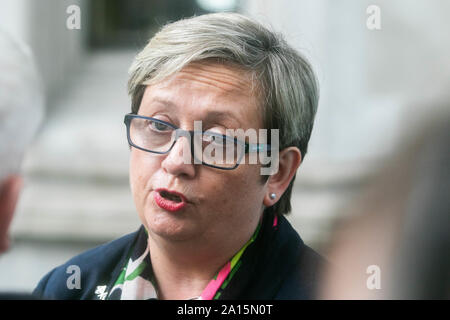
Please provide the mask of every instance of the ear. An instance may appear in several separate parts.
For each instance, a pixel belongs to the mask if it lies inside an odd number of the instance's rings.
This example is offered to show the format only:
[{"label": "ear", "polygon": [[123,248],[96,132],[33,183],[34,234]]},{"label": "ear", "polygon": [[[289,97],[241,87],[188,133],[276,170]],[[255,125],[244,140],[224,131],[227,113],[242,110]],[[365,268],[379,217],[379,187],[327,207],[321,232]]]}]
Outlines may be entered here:
[{"label": "ear", "polygon": [[[278,172],[272,175],[268,180],[266,186],[267,193],[264,197],[263,204],[267,207],[273,206],[277,202],[278,202],[282,195],[288,187],[297,170],[300,165],[302,160],[302,156],[300,150],[296,147],[289,147],[279,152],[279,163]],[[274,199],[269,195],[275,194]]]},{"label": "ear", "polygon": [[11,223],[22,185],[22,178],[18,175],[12,175],[7,177],[4,181],[0,183],[0,253],[1,253],[7,250],[9,246],[9,239],[8,230]]}]

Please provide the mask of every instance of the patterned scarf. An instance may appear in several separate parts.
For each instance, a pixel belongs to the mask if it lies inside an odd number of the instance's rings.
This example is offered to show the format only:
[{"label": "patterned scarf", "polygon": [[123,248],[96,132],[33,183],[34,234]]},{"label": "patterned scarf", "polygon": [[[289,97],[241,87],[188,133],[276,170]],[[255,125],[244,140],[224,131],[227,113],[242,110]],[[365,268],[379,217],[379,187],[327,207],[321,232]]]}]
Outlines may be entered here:
[{"label": "patterned scarf", "polygon": [[[147,232],[141,232],[138,237],[128,256],[127,261],[110,291],[109,294],[105,293],[103,287],[98,289],[97,295],[100,299],[117,300],[137,300],[158,299],[156,287],[156,283],[152,269],[149,250]],[[214,300],[219,299],[228,286],[234,275],[241,269],[242,261],[242,256],[249,246],[257,239],[261,225],[259,224],[254,233],[247,243],[228,261],[208,284],[199,297],[193,298],[199,300]],[[277,216],[275,215],[273,219],[273,228],[277,228]]]}]

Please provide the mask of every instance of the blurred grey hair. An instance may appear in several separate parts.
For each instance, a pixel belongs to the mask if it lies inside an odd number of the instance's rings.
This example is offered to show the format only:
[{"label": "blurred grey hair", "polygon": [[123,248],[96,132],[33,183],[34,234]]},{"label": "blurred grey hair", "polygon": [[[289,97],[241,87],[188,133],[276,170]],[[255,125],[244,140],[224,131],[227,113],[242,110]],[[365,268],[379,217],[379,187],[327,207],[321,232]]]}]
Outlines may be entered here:
[{"label": "blurred grey hair", "polygon": [[[311,133],[319,99],[318,84],[311,66],[301,54],[287,44],[282,35],[274,32],[256,21],[236,13],[215,13],[184,19],[165,25],[136,57],[129,71],[128,90],[132,100],[132,112],[137,114],[146,85],[152,85],[174,74],[190,63],[207,60],[214,60],[218,62],[231,64],[246,70],[254,81],[253,86],[258,88],[265,129],[279,129],[280,149],[292,146],[298,147],[304,159]],[[290,200],[294,178],[289,187],[273,209],[280,214],[288,213],[291,209]]]},{"label": "blurred grey hair", "polygon": [[41,87],[41,82],[37,72],[33,57],[28,46],[16,39],[14,39],[4,31],[0,30],[0,80],[0,182],[8,175],[20,172],[20,167],[25,151],[35,134],[43,115],[44,101],[43,91]]}]

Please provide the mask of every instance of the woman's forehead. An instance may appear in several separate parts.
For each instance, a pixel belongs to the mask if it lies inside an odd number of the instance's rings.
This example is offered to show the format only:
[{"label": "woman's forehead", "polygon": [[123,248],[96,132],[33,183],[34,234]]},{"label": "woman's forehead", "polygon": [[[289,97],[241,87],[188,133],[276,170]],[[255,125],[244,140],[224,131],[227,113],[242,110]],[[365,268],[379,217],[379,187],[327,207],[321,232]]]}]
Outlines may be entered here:
[{"label": "woman's forehead", "polygon": [[250,72],[229,64],[208,62],[195,62],[188,65],[184,68],[176,75],[175,79],[189,81],[194,81],[206,84],[204,85],[214,86],[221,90],[228,92],[234,92],[248,95],[253,86]]},{"label": "woman's forehead", "polygon": [[182,110],[199,115],[203,118],[219,118],[224,119],[228,117],[238,119],[240,123],[250,123],[259,127],[261,124],[258,98],[254,91],[249,73],[237,68],[217,63],[192,63],[176,74],[161,82],[147,87],[141,105],[145,110],[153,112],[157,109],[178,112]]}]

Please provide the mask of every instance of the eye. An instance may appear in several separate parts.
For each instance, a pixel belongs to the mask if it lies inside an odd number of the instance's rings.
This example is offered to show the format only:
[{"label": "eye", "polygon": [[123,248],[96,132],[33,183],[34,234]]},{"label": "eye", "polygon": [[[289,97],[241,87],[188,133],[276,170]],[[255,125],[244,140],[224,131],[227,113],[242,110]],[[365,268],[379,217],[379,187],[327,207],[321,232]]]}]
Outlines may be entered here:
[{"label": "eye", "polygon": [[212,144],[211,143],[217,146],[224,146],[227,142],[226,138],[223,136],[214,134],[206,132],[203,134],[203,142],[208,144]]},{"label": "eye", "polygon": [[167,132],[172,130],[173,129],[169,126],[160,122],[154,121],[149,121],[149,126],[152,131],[161,132]]}]

